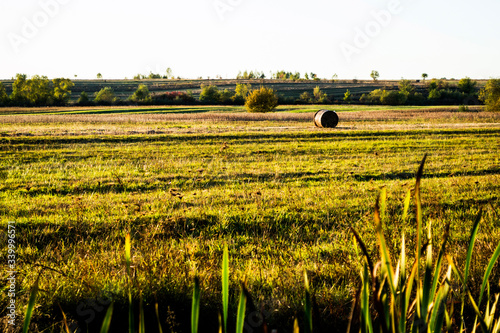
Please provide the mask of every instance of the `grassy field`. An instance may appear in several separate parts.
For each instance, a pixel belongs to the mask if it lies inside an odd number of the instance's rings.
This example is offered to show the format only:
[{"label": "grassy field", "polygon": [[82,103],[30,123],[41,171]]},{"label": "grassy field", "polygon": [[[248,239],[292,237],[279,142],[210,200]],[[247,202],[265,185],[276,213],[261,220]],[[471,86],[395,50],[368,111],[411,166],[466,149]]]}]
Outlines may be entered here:
[{"label": "grassy field", "polygon": [[[398,252],[401,233],[406,233],[408,251],[414,250],[414,217],[402,224],[401,217],[405,192],[413,187],[415,172],[424,154],[429,154],[422,184],[425,226],[432,221],[434,240],[439,244],[446,222],[451,222],[449,251],[462,268],[471,226],[481,207],[483,212],[471,273],[471,291],[477,293],[484,268],[500,238],[500,114],[476,109],[470,112],[457,112],[457,107],[405,108],[335,106],[341,119],[337,129],[315,129],[312,119],[319,106],[303,107],[281,106],[276,113],[260,115],[244,113],[242,108],[201,107],[191,108],[86,108],[0,109],[0,220],[5,230],[8,221],[16,221],[18,314],[21,319],[33,284],[38,276],[40,289],[31,331],[63,331],[63,311],[70,326],[91,332],[98,330],[110,299],[115,300],[115,313],[111,328],[118,333],[126,331],[127,292],[124,253],[125,235],[130,232],[132,244],[133,296],[136,310],[140,299],[144,299],[147,332],[155,332],[158,326],[154,308],[158,303],[160,321],[165,332],[189,332],[190,298],[194,275],[201,277],[201,324],[205,331],[216,331],[221,303],[221,266],[224,243],[228,245],[230,258],[230,313],[235,313],[239,281],[245,280],[252,297],[247,324],[256,331],[262,328],[251,315],[260,312],[270,328],[291,332],[295,315],[302,321],[303,275],[307,270],[315,300],[315,331],[345,331],[361,267],[361,258],[348,227],[356,228],[372,253],[376,247],[373,220],[373,207],[380,189],[386,188],[388,197],[385,232],[391,251]],[[492,291],[500,291],[498,263],[492,275]],[[4,312],[8,299],[3,290],[0,300]],[[8,327],[6,316],[2,311],[2,329]],[[6,270],[1,271],[1,279],[7,279]],[[2,244],[3,257],[8,247]]]}]

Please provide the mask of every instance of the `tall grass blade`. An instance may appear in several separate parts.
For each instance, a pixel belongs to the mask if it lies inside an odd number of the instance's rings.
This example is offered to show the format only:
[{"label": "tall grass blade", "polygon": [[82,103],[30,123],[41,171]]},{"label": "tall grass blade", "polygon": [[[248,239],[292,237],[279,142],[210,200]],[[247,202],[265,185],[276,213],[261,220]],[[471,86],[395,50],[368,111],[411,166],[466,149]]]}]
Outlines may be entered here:
[{"label": "tall grass blade", "polygon": [[374,268],[373,263],[369,254],[366,246],[359,235],[353,227],[350,227],[350,229],[354,236],[366,259],[369,269],[370,272],[373,272]]},{"label": "tall grass blade", "polygon": [[296,319],[295,317],[293,329],[293,333],[300,333],[299,325],[297,317]]},{"label": "tall grass blade", "polygon": [[227,333],[227,321],[228,313],[229,291],[229,258],[227,244],[225,244],[224,249],[223,255],[222,274],[222,294],[223,316],[223,321],[224,333]]},{"label": "tall grass blade", "polygon": [[420,191],[421,181],[423,174],[424,167],[427,156],[427,154],[425,154],[422,160],[416,175],[415,194],[416,216],[417,221],[416,236],[417,240],[415,249],[416,253],[415,259],[417,264],[416,268],[417,286],[416,301],[417,309],[417,320],[421,320],[420,319],[422,315],[422,311],[419,297],[420,299],[421,290],[419,276],[419,269],[421,245],[422,225],[422,218],[421,195]]},{"label": "tall grass blade", "polygon": [[484,275],[481,288],[479,300],[478,304],[480,305],[481,303],[485,288],[488,283],[488,280],[492,270],[496,262],[500,255],[500,241],[496,249],[493,254],[492,258],[491,258]]},{"label": "tall grass blade", "polygon": [[[447,255],[447,259],[453,270],[455,274],[458,278],[468,296],[470,301],[473,308],[476,313],[476,321],[480,321],[479,322],[482,332],[486,333],[489,331],[482,315],[472,295],[471,294],[469,289],[465,283],[464,279],[458,270],[451,257]],[[499,250],[500,248],[500,243],[499,245]]]},{"label": "tall grass blade", "polygon": [[144,316],[143,299],[141,294],[141,296],[139,306],[139,333],[145,333],[145,320]]},{"label": "tall grass blade", "polygon": [[305,332],[308,333],[312,333],[313,329],[312,314],[312,305],[311,300],[309,283],[306,270],[305,272],[304,270],[304,278],[305,294],[304,303],[305,325]]},{"label": "tall grass blade", "polygon": [[237,314],[236,333],[243,333],[245,317],[246,309],[246,305],[247,297],[244,289],[244,285],[242,284],[241,288]]},{"label": "tall grass blade", "polygon": [[29,326],[33,312],[38,291],[38,277],[33,287],[31,292],[27,309],[25,315],[22,333],[27,333],[29,328]]},{"label": "tall grass blade", "polygon": [[159,333],[163,333],[163,332],[160,320],[158,305],[158,303],[155,303],[155,310],[156,316],[158,327],[158,331]]},{"label": "tall grass blade", "polygon": [[125,240],[125,253],[126,269],[128,281],[128,293],[129,307],[128,311],[129,327],[129,333],[134,333],[134,315],[132,297],[132,293],[131,288],[132,290],[131,261],[131,246],[130,233],[127,233]]},{"label": "tall grass blade", "polygon": [[409,188],[406,193],[406,196],[404,201],[404,205],[402,219],[403,222],[407,219],[408,213],[409,208],[411,199],[411,191]]},{"label": "tall grass blade", "polygon": [[361,333],[373,333],[373,327],[371,319],[369,299],[370,295],[370,274],[368,270],[367,264],[364,264],[363,267],[362,279],[361,302],[360,306],[361,310]]},{"label": "tall grass blade", "polygon": [[200,286],[199,277],[195,275],[194,281],[193,296],[192,300],[191,321],[191,332],[193,333],[197,333],[198,331],[199,314],[200,300]]},{"label": "tall grass blade", "polygon": [[110,327],[114,304],[112,302],[109,306],[103,321],[101,328],[100,333],[106,333],[109,331],[109,327]]}]

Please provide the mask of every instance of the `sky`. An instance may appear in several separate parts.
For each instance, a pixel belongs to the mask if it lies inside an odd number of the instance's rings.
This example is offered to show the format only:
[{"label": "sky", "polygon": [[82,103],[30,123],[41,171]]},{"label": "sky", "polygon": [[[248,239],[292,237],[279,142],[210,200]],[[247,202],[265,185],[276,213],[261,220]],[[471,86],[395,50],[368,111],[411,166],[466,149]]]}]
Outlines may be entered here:
[{"label": "sky", "polygon": [[419,79],[424,72],[431,78],[461,78],[466,76],[476,79],[500,78],[500,1],[496,0],[328,0],[297,1],[293,0],[134,0],[0,0],[0,79],[9,79],[18,73],[56,77],[95,79],[98,72],[106,79],[121,79],[151,72],[164,74],[167,68],[171,68],[174,76],[185,78],[211,77],[235,78],[239,71],[256,70],[270,76],[270,72],[281,70],[304,73],[316,73],[320,78],[369,79],[372,70],[378,71],[381,79]]}]

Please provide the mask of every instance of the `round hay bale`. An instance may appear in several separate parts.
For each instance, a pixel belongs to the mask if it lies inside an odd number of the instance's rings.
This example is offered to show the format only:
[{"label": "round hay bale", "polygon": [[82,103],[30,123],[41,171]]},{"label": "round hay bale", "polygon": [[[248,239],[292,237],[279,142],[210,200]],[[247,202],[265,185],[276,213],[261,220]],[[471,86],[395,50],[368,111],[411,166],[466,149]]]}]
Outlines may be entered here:
[{"label": "round hay bale", "polygon": [[339,118],[336,112],[331,110],[320,110],[315,114],[314,118],[314,122],[317,127],[324,128],[332,128],[336,127],[339,121]]}]

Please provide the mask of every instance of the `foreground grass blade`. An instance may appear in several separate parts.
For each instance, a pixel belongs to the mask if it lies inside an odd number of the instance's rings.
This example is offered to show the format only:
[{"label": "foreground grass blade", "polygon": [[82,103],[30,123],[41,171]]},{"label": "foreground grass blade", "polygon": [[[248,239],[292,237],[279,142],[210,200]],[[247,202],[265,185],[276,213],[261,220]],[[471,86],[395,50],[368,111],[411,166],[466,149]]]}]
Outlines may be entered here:
[{"label": "foreground grass blade", "polygon": [[195,276],[194,280],[194,284],[192,300],[191,322],[191,332],[193,333],[197,333],[198,331],[199,314],[200,298],[200,285],[198,276]]},{"label": "foreground grass blade", "polygon": [[229,258],[227,244],[224,247],[223,257],[222,274],[222,294],[223,316],[223,321],[224,333],[227,333],[227,319],[228,313],[229,291]]},{"label": "foreground grass blade", "polygon": [[27,309],[25,315],[22,333],[27,333],[29,328],[29,326],[33,312],[34,307],[38,290],[38,277],[32,289]]},{"label": "foreground grass blade", "polygon": [[132,290],[131,283],[131,248],[131,244],[130,235],[128,232],[125,239],[125,253],[126,269],[128,280],[128,286],[129,312],[129,333],[133,333],[134,331],[134,317],[132,297],[131,288]]},{"label": "foreground grass blade", "polygon": [[163,333],[163,332],[160,320],[158,305],[158,303],[155,303],[155,310],[157,321],[158,327],[158,331],[159,333]]},{"label": "foreground grass blade", "polygon": [[483,297],[484,291],[488,283],[489,276],[491,273],[492,269],[500,255],[500,243],[499,243],[488,265],[483,278],[480,294],[478,305],[480,305]]},{"label": "foreground grass blade", "polygon": [[245,317],[246,309],[246,304],[247,298],[244,285],[242,284],[241,288],[239,301],[237,313],[236,332],[237,333],[243,333]]},{"label": "foreground grass blade", "polygon": [[307,273],[305,270],[304,274],[305,296],[304,303],[305,325],[305,332],[308,333],[312,333],[313,329],[312,314],[312,307],[310,293],[309,283],[307,275]]},{"label": "foreground grass blade", "polygon": [[[488,329],[483,317],[472,295],[471,294],[469,289],[465,283],[465,282],[462,276],[454,263],[452,258],[448,255],[447,254],[447,259],[453,270],[455,274],[458,278],[462,284],[465,292],[466,292],[473,308],[476,313],[476,319],[479,323],[483,333],[487,333]],[[499,243],[499,247],[500,249],[500,245]]]},{"label": "foreground grass blade", "polygon": [[145,321],[144,314],[143,303],[142,294],[141,296],[139,306],[139,333],[145,333]]},{"label": "foreground grass blade", "polygon": [[110,327],[113,310],[113,308],[114,306],[112,302],[107,311],[101,327],[100,333],[106,333],[109,331],[109,327]]}]

